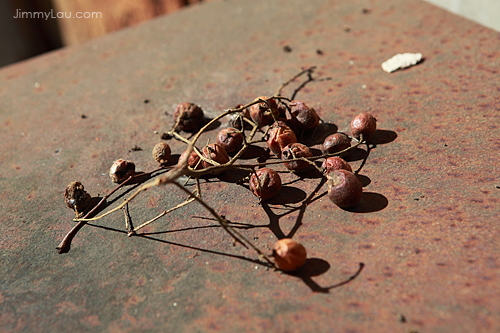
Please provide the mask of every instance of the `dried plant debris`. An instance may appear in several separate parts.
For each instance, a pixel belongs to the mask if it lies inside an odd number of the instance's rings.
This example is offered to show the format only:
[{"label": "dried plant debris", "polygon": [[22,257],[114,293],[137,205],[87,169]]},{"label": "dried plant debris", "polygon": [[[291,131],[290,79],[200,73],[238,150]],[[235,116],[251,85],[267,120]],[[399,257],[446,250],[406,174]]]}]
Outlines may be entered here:
[{"label": "dried plant debris", "polygon": [[421,53],[406,53],[402,54],[398,54],[394,56],[386,61],[381,65],[383,70],[389,73],[396,71],[396,70],[406,68],[415,65],[420,62],[423,58]]}]

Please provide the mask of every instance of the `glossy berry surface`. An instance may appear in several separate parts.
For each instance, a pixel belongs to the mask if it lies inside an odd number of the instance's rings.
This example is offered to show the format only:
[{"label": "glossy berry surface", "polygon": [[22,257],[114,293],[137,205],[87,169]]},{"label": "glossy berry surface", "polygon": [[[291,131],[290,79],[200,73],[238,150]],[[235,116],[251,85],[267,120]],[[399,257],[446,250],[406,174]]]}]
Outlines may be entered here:
[{"label": "glossy berry surface", "polygon": [[324,173],[327,174],[335,170],[339,170],[342,169],[352,172],[352,169],[350,165],[343,159],[337,156],[333,156],[328,158],[324,160],[322,164],[322,168]]},{"label": "glossy berry surface", "polygon": [[230,153],[238,151],[242,146],[244,138],[242,133],[235,128],[225,128],[220,131],[217,136],[217,144],[224,148],[226,152]]},{"label": "glossy berry surface", "polygon": [[135,165],[133,162],[124,160],[125,159],[119,159],[115,161],[114,162],[110,169],[109,174],[109,175],[111,179],[114,183],[121,183],[126,180],[131,176],[135,175]]},{"label": "glossy berry surface", "polygon": [[275,259],[277,267],[283,271],[294,271],[298,269],[303,266],[306,262],[307,258],[307,253],[305,247],[301,244],[289,238],[285,238],[280,240],[276,242],[273,248],[273,256]]},{"label": "glossy berry surface", "polygon": [[353,137],[359,140],[362,139],[366,141],[370,140],[375,132],[377,127],[376,120],[371,114],[367,113],[360,113],[352,120],[351,125],[351,130]]},{"label": "glossy berry surface", "polygon": [[318,115],[314,109],[307,106],[304,102],[298,101],[293,101],[289,103],[290,109],[290,115],[288,115],[288,119],[300,129],[305,130],[311,129],[318,126],[320,120]]},{"label": "glossy berry surface", "polygon": [[295,134],[291,128],[286,125],[280,123],[276,123],[269,129],[266,142],[269,148],[275,155],[281,158],[281,154],[282,150],[288,145],[292,143],[296,143],[297,139]]},{"label": "glossy berry surface", "polygon": [[325,139],[322,146],[321,147],[323,154],[331,154],[339,152],[344,150],[350,147],[351,145],[351,140],[346,134],[338,132],[331,135],[326,138]]},{"label": "glossy berry surface", "polygon": [[[313,155],[311,151],[307,146],[300,143],[293,143],[288,145],[283,149],[282,154],[282,160],[287,161],[285,160],[290,160],[303,157],[306,158],[312,157]],[[294,171],[299,171],[307,169],[311,165],[307,161],[301,160],[287,162],[285,162],[284,165],[287,169]]]},{"label": "glossy berry surface", "polygon": [[[210,144],[206,146],[205,146],[202,151],[204,157],[208,159],[216,162],[219,164],[223,164],[228,163],[230,159],[227,153],[224,148],[217,144]],[[213,164],[203,161],[202,161],[203,168],[207,168],[217,164]]]},{"label": "glossy berry surface", "polygon": [[[195,170],[198,170],[203,168],[203,166],[201,162],[200,163],[200,158],[198,154],[193,150],[190,154],[187,163],[188,166]],[[178,164],[179,164],[183,163],[184,159],[185,159],[187,154],[187,150],[183,152],[179,158],[179,160]]]},{"label": "glossy berry surface", "polygon": [[193,103],[186,102],[178,105],[174,113],[174,120],[176,123],[178,129],[188,132],[192,132],[200,128],[204,118],[204,114],[201,108],[197,105]]},{"label": "glossy berry surface", "polygon": [[[258,103],[254,104],[249,107],[249,113],[252,120],[260,127],[271,124],[274,120],[274,119],[279,117],[279,111],[276,102],[271,98],[267,103],[263,102]],[[265,100],[269,97],[264,96],[260,96],[255,100]]]},{"label": "glossy berry surface", "polygon": [[355,174],[346,170],[341,169],[339,170],[334,170],[327,175],[328,182],[328,197],[333,203],[340,207],[345,208],[353,206],[360,202],[363,190],[361,183]]},{"label": "glossy berry surface", "polygon": [[161,165],[163,165],[167,163],[171,155],[171,151],[170,147],[167,143],[161,142],[157,144],[156,144],[153,149],[152,151],[152,155],[155,161],[156,161]]},{"label": "glossy berry surface", "polygon": [[252,175],[250,179],[249,185],[250,189],[254,195],[263,200],[269,199],[275,197],[279,193],[282,184],[281,179],[278,173],[272,169],[268,168],[262,168],[255,171]]}]

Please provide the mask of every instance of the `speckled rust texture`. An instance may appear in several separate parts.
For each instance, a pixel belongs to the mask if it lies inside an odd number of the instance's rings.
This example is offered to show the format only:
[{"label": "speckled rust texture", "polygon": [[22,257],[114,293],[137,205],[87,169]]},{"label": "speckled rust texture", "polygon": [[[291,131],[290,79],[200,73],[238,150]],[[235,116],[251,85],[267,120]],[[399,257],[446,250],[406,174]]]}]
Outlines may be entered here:
[{"label": "speckled rust texture", "polygon": [[[253,1],[212,1],[79,45],[0,69],[0,189],[0,327],[2,332],[144,332],[495,332],[500,330],[499,162],[500,144],[500,34],[416,0],[328,1],[311,0]],[[278,237],[291,236],[305,245],[310,259],[300,275],[279,274],[257,263],[255,253],[236,245],[198,204],[190,205],[147,227],[143,236],[127,238],[123,213],[119,212],[80,230],[68,254],[60,255],[54,249],[73,224],[73,213],[64,205],[63,192],[68,182],[80,180],[92,196],[107,194],[114,187],[106,174],[115,158],[132,159],[142,172],[155,168],[150,149],[160,140],[160,134],[172,126],[175,105],[188,101],[201,105],[209,116],[262,95],[271,95],[282,82],[307,66],[317,66],[315,77],[332,79],[308,83],[296,96],[315,109],[330,128],[348,132],[351,119],[360,112],[370,112],[379,120],[373,148],[361,173],[365,192],[359,208],[345,211],[330,204],[324,185],[307,205],[304,200],[316,191],[321,179],[284,176],[285,191],[277,198],[261,205],[246,187],[235,184],[236,175],[225,175],[202,183],[204,198],[229,220],[242,224],[240,231],[267,253]],[[149,189],[129,206],[135,225],[184,200],[185,195],[173,187]],[[421,52],[426,60],[416,66],[388,75],[379,66],[396,53]],[[172,152],[178,158],[184,144],[171,140]],[[289,97],[300,80],[283,91]],[[350,159],[354,169],[361,163],[359,156]],[[216,129],[202,138],[215,141]]]}]

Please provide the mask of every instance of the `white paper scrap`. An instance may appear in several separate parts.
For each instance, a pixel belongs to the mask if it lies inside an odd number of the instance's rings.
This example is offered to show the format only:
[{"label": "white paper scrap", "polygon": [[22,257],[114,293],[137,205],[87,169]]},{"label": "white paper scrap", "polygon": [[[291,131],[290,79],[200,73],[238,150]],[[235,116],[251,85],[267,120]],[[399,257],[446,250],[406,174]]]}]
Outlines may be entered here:
[{"label": "white paper scrap", "polygon": [[400,69],[412,66],[416,64],[422,60],[422,53],[405,53],[403,54],[398,54],[389,59],[382,64],[382,69],[387,72],[390,73]]}]

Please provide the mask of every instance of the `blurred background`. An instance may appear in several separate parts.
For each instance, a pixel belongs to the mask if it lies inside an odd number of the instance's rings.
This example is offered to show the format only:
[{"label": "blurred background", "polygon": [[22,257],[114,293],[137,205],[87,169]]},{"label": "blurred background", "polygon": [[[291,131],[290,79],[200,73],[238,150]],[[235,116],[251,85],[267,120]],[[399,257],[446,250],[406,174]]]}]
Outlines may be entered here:
[{"label": "blurred background", "polygon": [[[183,7],[202,2],[223,0],[69,0],[0,0],[0,67],[46,52],[68,45],[78,44],[99,36],[122,28],[131,26],[154,17],[177,11]],[[500,0],[425,0],[431,3],[484,25],[500,32]],[[69,18],[56,16],[75,16],[78,12],[83,18]]]}]

